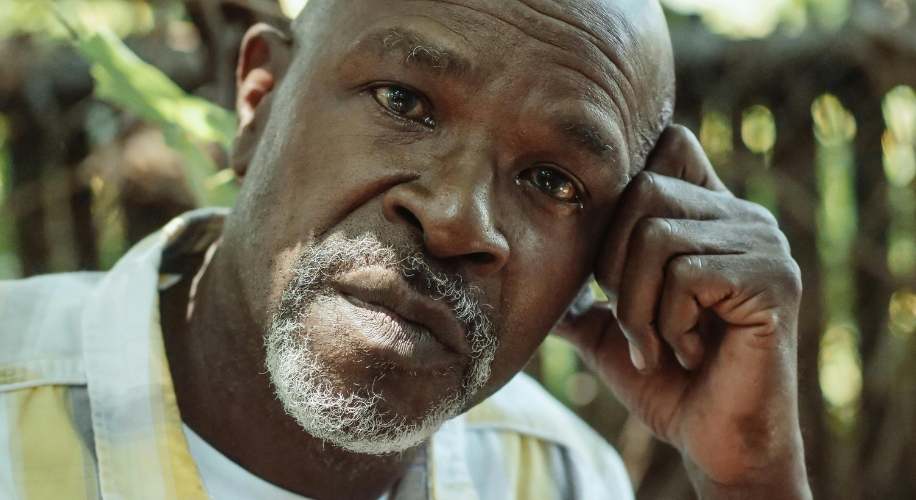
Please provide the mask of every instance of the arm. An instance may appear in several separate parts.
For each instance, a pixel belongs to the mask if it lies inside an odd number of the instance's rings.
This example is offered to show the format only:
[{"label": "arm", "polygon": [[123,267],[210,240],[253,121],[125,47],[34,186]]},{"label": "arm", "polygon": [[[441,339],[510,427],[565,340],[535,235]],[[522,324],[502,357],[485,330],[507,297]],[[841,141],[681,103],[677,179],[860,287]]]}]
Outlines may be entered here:
[{"label": "arm", "polygon": [[573,342],[618,398],[660,438],[680,449],[691,478],[701,498],[811,499],[805,468],[797,399],[797,320],[801,289],[800,274],[774,218],[763,207],[735,198],[718,179],[694,136],[681,126],[667,129],[643,172],[629,186],[619,202],[594,275],[611,300],[608,304],[598,304],[561,324],[558,332]]}]

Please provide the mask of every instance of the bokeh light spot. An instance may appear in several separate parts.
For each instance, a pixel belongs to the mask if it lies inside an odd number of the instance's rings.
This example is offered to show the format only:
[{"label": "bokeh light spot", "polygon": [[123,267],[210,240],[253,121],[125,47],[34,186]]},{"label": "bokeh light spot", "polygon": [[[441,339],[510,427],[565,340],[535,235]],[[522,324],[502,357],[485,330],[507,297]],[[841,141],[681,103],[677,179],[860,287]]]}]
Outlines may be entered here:
[{"label": "bokeh light spot", "polygon": [[916,331],[916,295],[912,291],[904,290],[896,292],[892,297],[889,306],[889,326],[892,334],[901,340],[905,340],[911,337]]},{"label": "bokeh light spot", "polygon": [[578,372],[569,377],[566,384],[566,394],[570,402],[576,406],[586,406],[594,401],[598,394],[598,380],[594,375],[584,372]]},{"label": "bokeh light spot", "polygon": [[815,125],[814,129],[817,140],[821,143],[828,146],[834,145],[848,141],[855,137],[857,130],[856,121],[852,114],[844,108],[842,104],[836,96],[830,94],[826,94],[816,99],[812,106],[812,115]]},{"label": "bokeh light spot", "polygon": [[888,254],[888,265],[889,269],[894,276],[901,277],[911,274],[916,268],[916,241],[909,237],[899,237],[892,240],[889,245]]},{"label": "bokeh light spot", "polygon": [[750,151],[759,154],[763,154],[772,150],[776,140],[776,127],[775,120],[771,111],[765,106],[757,105],[749,108],[743,113],[742,128],[742,138],[744,143]]},{"label": "bokeh light spot", "polygon": [[707,155],[712,163],[717,165],[727,163],[730,159],[733,149],[733,128],[730,120],[725,114],[714,111],[704,111],[700,130],[699,139]]},{"label": "bokeh light spot", "polygon": [[304,8],[308,1],[309,0],[279,0],[280,5],[282,10],[285,15],[291,19],[295,19],[298,15]]},{"label": "bokeh light spot", "polygon": [[832,407],[840,409],[853,407],[858,404],[862,388],[862,373],[858,350],[857,334],[851,326],[845,325],[837,325],[828,329],[822,337],[819,365],[820,384],[825,401]]}]

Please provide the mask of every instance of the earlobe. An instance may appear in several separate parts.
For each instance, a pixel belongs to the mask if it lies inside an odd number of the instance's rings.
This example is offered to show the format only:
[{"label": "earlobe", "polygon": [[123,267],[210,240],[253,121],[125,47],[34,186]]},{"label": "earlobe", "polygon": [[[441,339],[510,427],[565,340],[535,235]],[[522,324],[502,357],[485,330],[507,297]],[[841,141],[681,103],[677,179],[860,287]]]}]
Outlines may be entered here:
[{"label": "earlobe", "polygon": [[236,109],[239,121],[231,158],[231,165],[238,179],[243,179],[256,150],[265,124],[270,112],[274,89],[282,78],[289,64],[292,43],[289,37],[274,27],[262,23],[254,26],[247,33],[242,42],[237,71],[237,90]]}]

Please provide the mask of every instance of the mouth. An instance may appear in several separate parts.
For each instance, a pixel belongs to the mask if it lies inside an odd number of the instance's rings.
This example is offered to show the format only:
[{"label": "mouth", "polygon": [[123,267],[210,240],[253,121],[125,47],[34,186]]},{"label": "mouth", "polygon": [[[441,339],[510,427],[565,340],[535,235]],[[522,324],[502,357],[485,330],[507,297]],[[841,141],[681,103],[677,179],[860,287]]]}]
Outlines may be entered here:
[{"label": "mouth", "polygon": [[470,352],[467,329],[457,320],[448,304],[420,293],[410,286],[398,272],[382,268],[365,268],[347,273],[338,279],[334,287],[353,306],[360,309],[380,329],[397,338],[395,342],[417,347],[420,352],[434,350],[430,343],[434,343],[452,355],[468,356]]}]

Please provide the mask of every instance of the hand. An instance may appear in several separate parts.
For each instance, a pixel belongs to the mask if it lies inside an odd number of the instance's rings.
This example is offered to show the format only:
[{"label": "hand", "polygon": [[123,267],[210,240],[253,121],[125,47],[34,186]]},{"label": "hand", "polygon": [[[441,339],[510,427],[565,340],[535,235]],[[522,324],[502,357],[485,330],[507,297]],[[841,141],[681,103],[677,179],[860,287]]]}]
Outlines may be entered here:
[{"label": "hand", "polygon": [[718,179],[694,136],[683,127],[672,126],[663,134],[644,171],[635,178],[620,199],[594,275],[611,302],[595,304],[580,315],[563,320],[557,332],[572,342],[618,398],[660,438],[681,450],[698,493],[707,498],[809,498],[797,404],[797,320],[801,290],[800,273],[773,216],[762,207],[734,197]]}]

